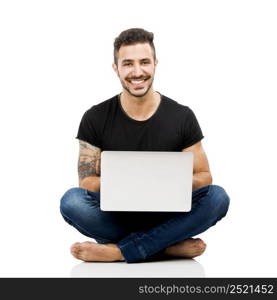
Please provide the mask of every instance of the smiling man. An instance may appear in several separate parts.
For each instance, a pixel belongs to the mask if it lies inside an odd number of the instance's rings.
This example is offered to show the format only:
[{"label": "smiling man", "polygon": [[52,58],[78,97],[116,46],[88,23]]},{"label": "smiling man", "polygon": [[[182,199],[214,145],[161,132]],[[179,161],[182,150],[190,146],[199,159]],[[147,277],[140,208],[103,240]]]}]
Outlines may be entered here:
[{"label": "smiling man", "polygon": [[[94,239],[97,243],[90,241],[72,244],[71,251],[72,255],[78,259],[85,261],[125,261],[129,263],[151,259],[155,257],[171,256],[191,258],[201,255],[205,251],[206,245],[200,238],[192,238],[206,230],[226,215],[229,205],[229,198],[224,189],[217,185],[213,185],[208,160],[201,142],[203,135],[195,115],[191,109],[154,90],[153,85],[157,63],[156,53],[153,41],[154,34],[139,28],[134,28],[123,31],[114,41],[114,59],[113,68],[119,79],[123,89],[121,93],[88,109],[82,117],[77,136],[80,147],[78,166],[79,180],[79,187],[69,189],[63,196],[61,200],[60,211],[65,220],[83,234]],[[100,158],[103,150],[124,151],[189,151],[194,153],[192,208],[190,212],[183,213],[119,212],[100,211]]]}]

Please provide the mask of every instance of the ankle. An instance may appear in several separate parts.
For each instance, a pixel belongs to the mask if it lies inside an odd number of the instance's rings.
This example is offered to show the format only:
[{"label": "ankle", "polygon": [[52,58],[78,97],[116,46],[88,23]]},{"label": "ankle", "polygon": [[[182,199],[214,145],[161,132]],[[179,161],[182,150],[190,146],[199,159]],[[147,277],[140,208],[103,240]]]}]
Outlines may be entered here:
[{"label": "ankle", "polygon": [[125,260],[124,256],[123,256],[121,251],[119,247],[115,244],[104,244],[110,248],[112,248],[114,253],[114,260],[124,261]]}]

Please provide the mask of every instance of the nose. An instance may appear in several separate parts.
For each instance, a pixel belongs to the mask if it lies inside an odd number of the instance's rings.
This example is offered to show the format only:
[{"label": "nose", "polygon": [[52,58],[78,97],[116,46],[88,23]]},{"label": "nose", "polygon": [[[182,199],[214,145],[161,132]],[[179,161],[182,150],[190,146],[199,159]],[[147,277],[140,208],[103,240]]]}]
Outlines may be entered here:
[{"label": "nose", "polygon": [[141,68],[140,64],[135,64],[134,67],[133,72],[133,76],[137,78],[138,77],[139,77],[143,76],[143,72]]}]

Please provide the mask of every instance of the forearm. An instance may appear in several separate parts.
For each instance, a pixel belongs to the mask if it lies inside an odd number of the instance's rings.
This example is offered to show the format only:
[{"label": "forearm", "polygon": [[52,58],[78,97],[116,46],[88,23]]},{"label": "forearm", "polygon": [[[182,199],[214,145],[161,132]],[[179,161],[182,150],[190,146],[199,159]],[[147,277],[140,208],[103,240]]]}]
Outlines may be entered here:
[{"label": "forearm", "polygon": [[100,192],[100,176],[87,176],[89,177],[85,177],[82,181],[79,182],[79,186],[82,188],[88,189],[88,190],[96,192]]},{"label": "forearm", "polygon": [[193,174],[193,183],[192,190],[195,190],[207,185],[212,184],[212,177],[210,173],[208,172],[201,172]]}]

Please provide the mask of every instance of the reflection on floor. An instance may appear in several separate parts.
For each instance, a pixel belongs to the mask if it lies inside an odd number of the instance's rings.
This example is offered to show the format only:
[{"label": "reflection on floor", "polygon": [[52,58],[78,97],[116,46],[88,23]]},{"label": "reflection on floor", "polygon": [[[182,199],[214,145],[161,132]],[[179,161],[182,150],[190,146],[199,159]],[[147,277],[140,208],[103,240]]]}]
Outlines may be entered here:
[{"label": "reflection on floor", "polygon": [[71,270],[70,277],[139,277],[205,277],[205,272],[203,267],[200,263],[193,259],[178,259],[180,258],[172,259],[174,258],[160,261],[144,262],[128,264],[125,262],[116,262],[112,263],[100,262],[82,262],[74,266]]}]

